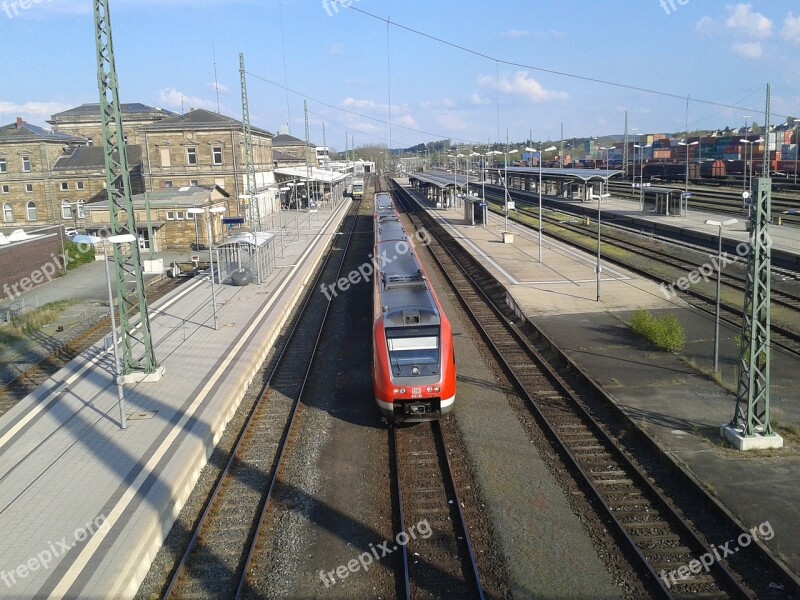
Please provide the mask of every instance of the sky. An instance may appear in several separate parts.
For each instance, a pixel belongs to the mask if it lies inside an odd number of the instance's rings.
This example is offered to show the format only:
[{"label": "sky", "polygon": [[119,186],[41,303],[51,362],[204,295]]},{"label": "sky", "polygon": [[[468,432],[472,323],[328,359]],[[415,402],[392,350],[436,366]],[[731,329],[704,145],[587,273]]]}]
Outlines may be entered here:
[{"label": "sky", "polygon": [[[291,134],[304,139],[304,100],[307,104],[311,143],[322,144],[324,122],[327,145],[343,151],[349,133],[357,146],[377,143],[399,148],[446,138],[458,143],[560,139],[562,123],[565,138],[622,134],[626,110],[630,131],[635,134],[682,131],[719,128],[744,125],[744,115],[763,125],[767,82],[772,85],[773,124],[800,113],[800,6],[796,0],[775,0],[741,3],[707,0],[574,0],[570,1],[450,0],[109,0],[121,102],[139,102],[175,111],[203,108],[216,111],[215,60],[221,113],[241,119],[239,52],[244,52],[251,123],[274,132],[287,125]],[[89,0],[0,0],[0,124],[12,123],[17,116],[42,126],[52,113],[98,100],[92,4]]]}]

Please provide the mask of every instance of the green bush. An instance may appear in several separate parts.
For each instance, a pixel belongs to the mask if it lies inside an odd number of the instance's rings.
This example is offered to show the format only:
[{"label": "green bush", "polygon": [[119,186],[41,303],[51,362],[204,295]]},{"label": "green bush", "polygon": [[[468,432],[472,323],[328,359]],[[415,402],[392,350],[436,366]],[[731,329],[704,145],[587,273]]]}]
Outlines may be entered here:
[{"label": "green bush", "polygon": [[630,322],[631,329],[637,334],[646,339],[660,349],[670,352],[677,352],[684,347],[686,340],[685,333],[682,326],[674,315],[665,315],[661,317],[656,317],[646,310],[639,310],[634,313]]},{"label": "green bush", "polygon": [[90,244],[83,244],[79,245],[74,243],[75,242],[65,240],[64,249],[67,259],[67,270],[71,270],[81,265],[93,262],[95,254],[94,249]]}]

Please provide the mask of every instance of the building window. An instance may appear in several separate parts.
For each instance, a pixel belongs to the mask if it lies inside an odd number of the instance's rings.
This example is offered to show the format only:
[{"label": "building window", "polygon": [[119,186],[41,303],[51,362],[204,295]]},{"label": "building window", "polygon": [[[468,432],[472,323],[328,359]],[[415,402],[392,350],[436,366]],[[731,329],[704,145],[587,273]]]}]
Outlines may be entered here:
[{"label": "building window", "polygon": [[61,191],[68,191],[68,182],[62,182],[61,181],[60,186]]},{"label": "building window", "polygon": [[190,180],[189,181],[189,186],[192,186],[197,187],[199,184],[197,179],[192,179]]},{"label": "building window", "polygon": [[170,151],[169,148],[160,148],[159,151],[160,159],[161,163],[161,167],[170,167],[171,165]]},{"label": "building window", "polygon": [[175,212],[173,211],[167,211],[166,214],[166,220],[171,221],[171,220],[175,220]]},{"label": "building window", "polygon": [[28,193],[33,193],[33,184],[25,184],[25,192]]},{"label": "building window", "polygon": [[72,208],[70,202],[67,200],[63,200],[61,206],[62,218],[66,220],[72,220]]},{"label": "building window", "polygon": [[80,220],[85,218],[85,202],[82,198],[77,201],[77,216]]},{"label": "building window", "polygon": [[197,165],[197,148],[186,148],[187,160],[187,165],[192,166]]},{"label": "building window", "polygon": [[165,189],[171,189],[173,186],[173,184],[171,180],[169,181],[164,181],[163,185]]},{"label": "building window", "polygon": [[222,147],[212,147],[213,165],[223,165],[223,151]]},{"label": "building window", "polygon": [[80,191],[84,190],[84,182],[80,181],[79,181],[77,182],[76,183],[76,190]]},{"label": "building window", "polygon": [[14,221],[13,209],[10,203],[5,203],[3,206],[3,218],[4,222],[9,223]]},{"label": "building window", "polygon": [[28,221],[34,221],[38,220],[38,217],[36,203],[31,201],[27,203],[26,208],[26,217]]},{"label": "building window", "polygon": [[184,213],[180,211],[176,212],[176,220],[184,220]]},{"label": "building window", "polygon": [[0,193],[5,194],[6,194],[10,193],[10,189],[9,185],[4,185],[0,186]]},{"label": "building window", "polygon": [[93,139],[92,137],[88,137],[87,140],[87,145],[88,147],[92,147],[93,145]]},{"label": "building window", "polygon": [[31,170],[31,164],[30,157],[26,156],[22,156],[22,171],[25,172],[30,172]]},{"label": "building window", "polygon": [[0,158],[0,173],[6,173],[7,171],[7,163],[5,158]]}]

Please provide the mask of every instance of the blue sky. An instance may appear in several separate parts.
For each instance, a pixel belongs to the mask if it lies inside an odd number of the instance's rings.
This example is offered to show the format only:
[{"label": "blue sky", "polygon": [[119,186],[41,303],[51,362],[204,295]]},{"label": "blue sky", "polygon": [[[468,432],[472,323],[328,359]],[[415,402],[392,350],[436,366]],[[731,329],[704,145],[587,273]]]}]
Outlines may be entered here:
[{"label": "blue sky", "polygon": [[[346,132],[353,134],[357,145],[389,142],[389,93],[394,148],[446,137],[485,143],[498,137],[516,140],[558,137],[562,121],[565,138],[622,133],[626,109],[630,128],[642,133],[683,130],[686,122],[685,97],[736,106],[732,108],[690,101],[688,119],[690,129],[743,124],[744,113],[763,124],[765,83],[772,83],[773,111],[781,115],[800,115],[800,7],[795,0],[777,0],[743,3],[691,0],[564,1],[534,2],[499,0],[341,0],[354,8],[335,7],[330,0],[110,0],[121,99],[171,109],[216,108],[212,47],[216,55],[222,113],[241,118],[238,53],[245,52],[252,123],[274,132],[289,120],[292,135],[304,137],[303,95],[307,95],[312,142],[322,143],[322,123],[326,122],[327,144],[343,150]],[[0,64],[0,123],[11,123],[17,115],[41,126],[51,113],[86,102],[97,102],[96,68],[91,1],[83,0],[0,0],[0,38],[4,57]],[[673,98],[536,70],[532,67],[674,94]],[[386,19],[488,56],[481,57],[391,25],[387,33]],[[291,89],[288,109],[284,80]],[[281,12],[286,53],[282,46]],[[384,21],[357,11],[368,11]]]}]

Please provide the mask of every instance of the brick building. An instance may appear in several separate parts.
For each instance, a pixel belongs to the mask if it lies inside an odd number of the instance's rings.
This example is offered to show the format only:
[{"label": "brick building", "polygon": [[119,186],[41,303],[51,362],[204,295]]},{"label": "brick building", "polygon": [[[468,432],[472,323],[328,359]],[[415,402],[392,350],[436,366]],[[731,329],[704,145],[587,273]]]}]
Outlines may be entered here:
[{"label": "brick building", "polygon": [[5,229],[40,227],[44,225],[58,223],[60,219],[60,206],[51,178],[52,168],[61,157],[86,144],[85,140],[68,134],[50,131],[24,122],[21,118],[17,118],[15,123],[0,127],[0,208],[2,212],[0,225]]}]

